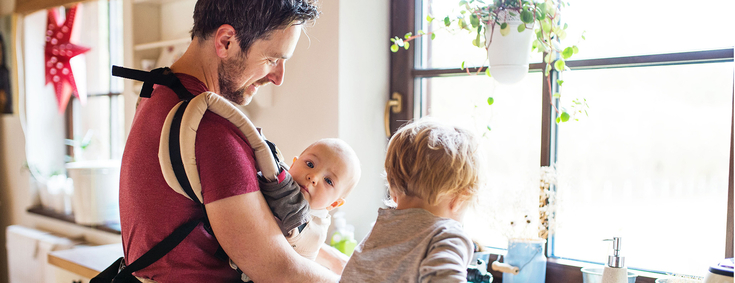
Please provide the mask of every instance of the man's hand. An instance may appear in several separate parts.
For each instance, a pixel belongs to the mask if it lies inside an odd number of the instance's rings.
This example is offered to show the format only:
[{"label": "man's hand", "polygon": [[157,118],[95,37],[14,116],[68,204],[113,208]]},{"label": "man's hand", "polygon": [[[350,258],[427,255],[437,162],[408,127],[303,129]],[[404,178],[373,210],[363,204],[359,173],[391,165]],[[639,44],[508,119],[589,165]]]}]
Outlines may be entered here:
[{"label": "man's hand", "polygon": [[324,243],[323,242],[316,259],[316,262],[326,267],[340,276],[346,264],[349,259],[349,257],[338,250]]}]

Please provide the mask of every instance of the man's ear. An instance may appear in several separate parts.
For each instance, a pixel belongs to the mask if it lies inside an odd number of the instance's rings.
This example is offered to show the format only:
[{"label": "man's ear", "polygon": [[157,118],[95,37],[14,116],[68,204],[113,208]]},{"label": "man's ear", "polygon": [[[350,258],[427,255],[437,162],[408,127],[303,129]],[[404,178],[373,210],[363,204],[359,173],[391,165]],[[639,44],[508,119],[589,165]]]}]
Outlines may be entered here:
[{"label": "man's ear", "polygon": [[335,208],[342,206],[344,203],[345,202],[343,198],[340,198],[325,208],[329,211],[330,211]]},{"label": "man's ear", "polygon": [[222,58],[226,58],[229,53],[230,49],[236,42],[235,37],[236,33],[234,28],[228,24],[222,24],[216,31],[214,35],[214,41],[216,53],[218,57]]}]

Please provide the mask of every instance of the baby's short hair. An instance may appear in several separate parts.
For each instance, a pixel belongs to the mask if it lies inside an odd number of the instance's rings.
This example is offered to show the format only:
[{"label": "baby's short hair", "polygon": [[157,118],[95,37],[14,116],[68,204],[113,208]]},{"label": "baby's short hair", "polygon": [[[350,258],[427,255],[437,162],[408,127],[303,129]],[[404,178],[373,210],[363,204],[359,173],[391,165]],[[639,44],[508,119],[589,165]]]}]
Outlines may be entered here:
[{"label": "baby's short hair", "polygon": [[479,151],[479,139],[470,131],[460,127],[444,124],[430,118],[423,118],[405,125],[396,132],[389,142],[385,164],[386,176],[391,194],[397,193],[420,198],[431,204],[435,203],[441,196],[448,195],[463,201],[472,200],[479,190],[481,179],[479,175],[482,165],[482,157]]},{"label": "baby's short hair", "polygon": [[348,143],[341,139],[333,138],[323,138],[309,145],[301,154],[302,154],[311,148],[318,145],[322,145],[346,159],[344,160],[351,174],[351,179],[345,190],[340,197],[345,197],[355,188],[361,177],[361,167],[358,156],[352,147]]}]

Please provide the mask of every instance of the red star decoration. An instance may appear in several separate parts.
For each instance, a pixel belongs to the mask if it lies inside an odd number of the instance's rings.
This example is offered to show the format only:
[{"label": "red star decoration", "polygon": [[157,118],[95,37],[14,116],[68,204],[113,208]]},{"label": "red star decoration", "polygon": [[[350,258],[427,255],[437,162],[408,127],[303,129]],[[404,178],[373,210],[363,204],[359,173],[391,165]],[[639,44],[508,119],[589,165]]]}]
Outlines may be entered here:
[{"label": "red star decoration", "polygon": [[48,9],[45,54],[45,58],[46,66],[45,70],[46,76],[46,84],[53,83],[59,107],[59,112],[63,113],[65,110],[72,92],[83,104],[86,100],[86,96],[80,98],[69,61],[71,58],[84,53],[90,50],[90,48],[70,43],[70,39],[78,4],[68,10],[65,22],[60,23],[57,9]]}]

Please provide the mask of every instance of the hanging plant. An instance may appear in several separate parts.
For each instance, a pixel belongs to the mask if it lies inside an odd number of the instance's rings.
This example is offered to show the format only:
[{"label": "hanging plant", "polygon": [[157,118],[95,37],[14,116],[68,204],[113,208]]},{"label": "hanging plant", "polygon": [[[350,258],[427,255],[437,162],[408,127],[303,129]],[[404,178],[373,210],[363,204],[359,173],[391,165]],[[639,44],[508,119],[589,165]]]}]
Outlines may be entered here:
[{"label": "hanging plant", "polygon": [[[580,50],[576,44],[563,47],[562,42],[567,36],[568,24],[561,22],[562,10],[570,4],[560,0],[496,0],[492,1],[474,0],[460,0],[458,4],[458,13],[440,18],[427,16],[425,20],[430,23],[441,19],[440,28],[430,32],[420,31],[406,33],[403,37],[395,36],[390,39],[392,52],[410,48],[410,41],[423,36],[429,36],[433,41],[436,37],[436,31],[444,29],[452,31],[466,31],[476,36],[470,44],[488,50],[489,68],[485,70],[485,74],[496,79],[499,83],[516,83],[528,70],[529,52],[544,53],[543,61],[546,65],[544,72],[546,82],[551,90],[551,69],[556,70],[561,74],[568,69],[565,62]],[[570,110],[560,109],[554,104],[555,98],[561,98],[560,91],[549,95],[552,105],[558,113],[556,123],[578,120],[575,116],[579,114],[587,115],[588,106],[585,99],[577,99],[572,102]],[[469,68],[462,62],[461,68],[470,73]],[[527,51],[519,55],[513,55],[516,50]],[[564,81],[560,79],[555,82],[561,87]],[[475,73],[480,74],[483,68],[479,67]],[[494,99],[490,98],[487,103],[492,105]],[[585,39],[583,33],[580,39]]]}]

